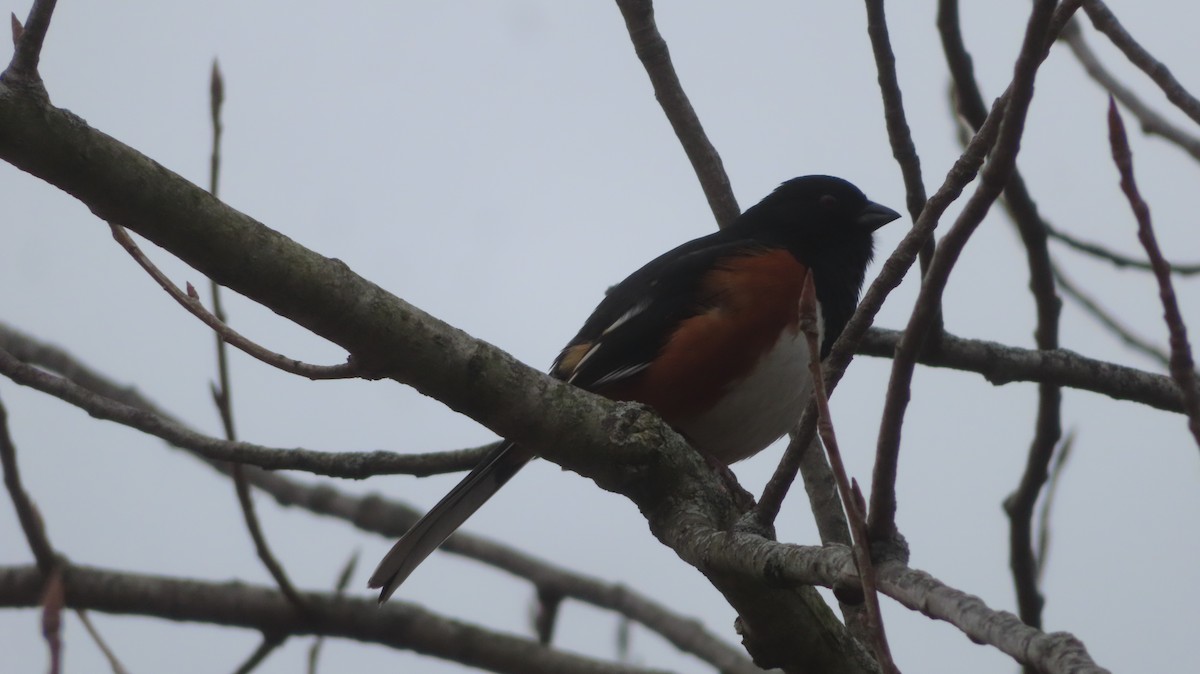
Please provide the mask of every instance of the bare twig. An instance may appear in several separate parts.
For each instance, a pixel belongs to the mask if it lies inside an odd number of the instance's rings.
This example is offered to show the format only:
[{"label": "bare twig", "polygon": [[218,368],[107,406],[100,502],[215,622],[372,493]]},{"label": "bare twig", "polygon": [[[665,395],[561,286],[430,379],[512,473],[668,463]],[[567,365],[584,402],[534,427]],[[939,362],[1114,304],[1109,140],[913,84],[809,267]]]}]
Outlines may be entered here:
[{"label": "bare twig", "polygon": [[41,52],[57,0],[34,0],[24,26],[20,26],[14,14],[12,17],[14,44],[13,56],[7,68],[0,76],[0,80],[8,84],[18,84],[28,87],[42,97],[46,95],[38,70]]},{"label": "bare twig", "polygon": [[[217,62],[214,58],[210,78],[210,115],[213,134],[210,156],[209,191],[214,197],[218,197],[219,187],[222,128],[221,111],[224,100],[224,90],[223,79]],[[215,338],[218,374],[218,384],[213,386],[212,393],[216,405],[219,411],[227,440],[237,440],[233,416],[226,342],[220,331],[215,331]],[[216,282],[210,279],[210,295],[213,308],[212,315],[222,325],[229,325],[222,305],[220,287]]]},{"label": "bare twig", "polygon": [[110,224],[113,236],[171,297],[216,332],[226,341],[251,356],[280,370],[315,380],[352,378],[359,375],[359,368],[349,363],[331,366],[311,365],[268,350],[233,330],[204,308],[191,284],[187,284],[187,293],[181,291],[149,260],[123,228],[115,224]]},{"label": "bare twig", "polygon": [[256,514],[250,489],[244,473],[245,467],[240,464],[234,464],[232,468],[236,494],[243,514],[243,519],[251,536],[257,555],[284,595],[303,613],[307,610],[304,600],[291,582],[281,564],[272,552],[267,542]]},{"label": "bare twig", "polygon": [[1110,140],[1113,158],[1121,177],[1121,187],[1129,201],[1138,223],[1138,237],[1146,251],[1159,285],[1159,294],[1164,310],[1164,317],[1170,336],[1170,371],[1181,391],[1184,410],[1188,417],[1188,425],[1197,443],[1200,444],[1200,396],[1197,392],[1195,367],[1185,325],[1177,303],[1169,267],[1158,246],[1152,225],[1148,206],[1141,197],[1134,178],[1132,157],[1123,123],[1114,101],[1110,98],[1108,118]]},{"label": "bare twig", "polygon": [[882,669],[887,674],[899,674],[888,644],[879,604],[874,571],[864,512],[856,498],[842,460],[830,412],[821,364],[815,288],[811,271],[808,271],[802,288],[799,313],[800,327],[806,338],[809,354],[809,368],[813,384],[813,397],[818,409],[818,430],[834,474],[843,505],[849,519],[856,565],[861,579],[863,595],[866,604],[871,646]]},{"label": "bare twig", "polygon": [[1062,273],[1061,267],[1055,266],[1055,276],[1057,284],[1067,296],[1075,300],[1085,312],[1093,317],[1107,328],[1130,348],[1159,362],[1165,367],[1169,367],[1169,355],[1166,351],[1135,334],[1082,289],[1078,287]]},{"label": "bare twig", "polygon": [[[516,674],[560,674],[564,672],[588,672],[592,674],[649,674],[663,671],[618,664],[544,647],[528,639],[448,618],[409,603],[394,602],[381,609],[373,599],[334,596],[328,593],[305,593],[313,612],[311,617],[300,616],[275,588],[236,582],[218,583],[116,572],[74,565],[69,574],[71,607],[243,628],[290,636],[322,634],[405,649],[489,671]],[[42,576],[34,567],[0,567],[0,607],[37,606]]]},{"label": "bare twig", "polygon": [[[231,467],[231,474],[244,522],[252,540],[257,555],[284,595],[303,613],[306,609],[304,601],[291,582],[282,564],[273,553],[267,541],[255,509],[243,465],[235,462]],[[214,331],[217,360],[218,381],[211,386],[212,397],[220,415],[226,440],[232,442],[237,440],[232,402],[231,383],[226,344],[221,330]],[[222,133],[221,110],[224,99],[223,79],[215,59],[210,78],[210,106],[213,135],[210,160],[210,178],[209,191],[215,197],[219,195],[220,143]],[[220,325],[228,326],[221,302],[220,286],[210,278],[210,293],[213,306],[213,316]],[[279,644],[272,643],[272,637],[266,636],[260,649],[264,651],[259,661],[252,656],[241,671],[249,671]],[[126,234],[124,245],[133,243]]]},{"label": "bare twig", "polygon": [[93,624],[86,610],[76,610],[76,613],[85,629],[107,661],[114,674],[128,674],[128,671],[102,637]]},{"label": "bare twig", "polygon": [[[895,58],[890,42],[883,0],[866,0],[868,34],[871,40],[884,108],[884,116],[893,155],[900,167],[906,191],[906,206],[914,225],[925,206],[926,194],[922,176],[919,156],[916,150],[907,121],[897,75]],[[935,238],[930,234],[921,250],[920,255],[922,274],[926,271],[934,250]]]},{"label": "bare twig", "polygon": [[1008,91],[1008,104],[989,163],[980,172],[980,184],[955,223],[939,244],[895,357],[879,436],[879,443],[872,483],[870,515],[870,534],[873,541],[894,540],[897,536],[895,521],[895,486],[900,444],[900,433],[910,393],[910,385],[917,355],[928,337],[937,306],[934,300],[941,296],[953,267],[966,243],[1006,184],[1015,162],[1037,71],[1045,53],[1046,41],[1056,3],[1051,0],[1038,0],[1030,17],[1024,41],[1014,69],[1014,77]]},{"label": "bare twig", "polygon": [[[1073,22],[1063,32],[1063,37],[1072,52],[1088,74],[1092,78],[1133,113],[1138,120],[1144,133],[1158,136],[1178,146],[1196,159],[1200,159],[1200,138],[1192,134],[1169,120],[1146,103],[1130,88],[1125,85],[1102,64],[1085,39],[1078,23]],[[1182,87],[1178,87],[1177,91],[1182,91]]]},{"label": "bare twig", "polygon": [[57,557],[50,542],[43,522],[34,503],[22,485],[16,458],[16,449],[10,434],[7,422],[7,411],[0,401],[0,464],[3,468],[5,485],[13,503],[16,514],[39,569],[45,574],[49,574],[57,564]]},{"label": "bare twig", "polygon": [[243,442],[230,442],[196,433],[167,418],[99,396],[70,381],[22,363],[0,348],[0,372],[19,384],[31,387],[79,407],[95,417],[113,421],[138,429],[210,459],[254,465],[266,469],[289,469],[336,477],[359,479],[381,474],[432,474],[465,470],[476,464],[487,448],[481,448],[423,455],[407,455],[384,451],[362,452],[322,452],[313,450],[270,448]]},{"label": "bare twig", "polygon": [[1043,577],[1048,566],[1048,557],[1050,545],[1051,516],[1060,481],[1075,441],[1075,434],[1072,430],[1066,435],[1055,453],[1055,457],[1051,465],[1049,477],[1042,496],[1042,504],[1038,514],[1037,555],[1036,553],[1038,581]]},{"label": "bare twig", "polygon": [[258,667],[266,658],[286,641],[286,636],[276,635],[269,632],[264,632],[262,639],[256,648],[236,670],[234,670],[234,674],[248,674]]},{"label": "bare twig", "polygon": [[221,111],[224,101],[224,87],[223,78],[218,61],[214,58],[210,74],[210,118],[213,134],[210,157],[209,192],[218,197],[221,153],[220,153],[223,128],[221,117]]},{"label": "bare twig", "polygon": [[1195,123],[1200,124],[1200,101],[1190,94],[1172,74],[1165,65],[1157,60],[1145,49],[1124,29],[1115,16],[1101,0],[1083,0],[1083,7],[1094,27],[1109,37],[1115,46],[1123,52],[1130,61],[1148,75],[1160,88],[1169,100],[1192,119]]},{"label": "bare twig", "polygon": [[50,663],[49,670],[50,674],[59,674],[62,670],[62,616],[65,605],[65,589],[61,566],[55,566],[48,574],[44,574],[44,582],[41,593],[42,625],[43,636],[47,643],[50,655]]},{"label": "bare twig", "polygon": [[[1043,220],[1048,236],[1052,239],[1057,240],[1075,250],[1109,262],[1118,268],[1129,268],[1152,271],[1153,267],[1148,261],[1137,259],[1109,249],[1094,243],[1082,240],[1055,228]],[[1186,263],[1170,262],[1170,268],[1172,273],[1184,276],[1200,274],[1200,263]]]},{"label": "bare twig", "polygon": [[538,587],[536,594],[535,603],[533,608],[531,621],[539,642],[544,645],[550,645],[553,639],[554,632],[558,622],[559,612],[565,597],[558,591]]},{"label": "bare twig", "polygon": [[665,41],[657,29],[652,0],[617,0],[634,48],[650,79],[655,95],[682,145],[695,171],[719,227],[725,227],[740,215],[740,210],[718,152],[709,140],[677,76]]},{"label": "bare twig", "polygon": [[[339,574],[334,585],[334,597],[343,597],[357,566],[359,558],[359,552],[355,551],[348,559]],[[325,639],[323,635],[317,637],[313,642],[309,650],[307,665],[307,674],[316,674],[319,657]]]}]

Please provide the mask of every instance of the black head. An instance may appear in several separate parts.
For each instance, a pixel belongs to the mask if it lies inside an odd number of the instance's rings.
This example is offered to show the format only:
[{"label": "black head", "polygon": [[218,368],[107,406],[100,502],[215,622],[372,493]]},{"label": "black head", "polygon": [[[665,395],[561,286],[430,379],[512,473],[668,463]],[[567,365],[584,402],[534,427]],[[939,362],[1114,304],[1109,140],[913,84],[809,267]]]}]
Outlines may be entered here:
[{"label": "black head", "polygon": [[813,272],[818,296],[825,313],[826,337],[823,352],[827,352],[855,308],[866,271],[874,252],[873,234],[876,229],[901,217],[896,211],[871,201],[853,184],[836,177],[811,175],[787,180],[759,203],[746,211],[728,230],[735,236],[751,238],[775,246],[785,247]]},{"label": "black head", "polygon": [[871,242],[873,231],[901,216],[897,212],[868,200],[862,191],[847,181],[832,176],[810,175],[787,180],[759,203],[746,211],[734,225],[744,235],[808,247],[852,242]]}]

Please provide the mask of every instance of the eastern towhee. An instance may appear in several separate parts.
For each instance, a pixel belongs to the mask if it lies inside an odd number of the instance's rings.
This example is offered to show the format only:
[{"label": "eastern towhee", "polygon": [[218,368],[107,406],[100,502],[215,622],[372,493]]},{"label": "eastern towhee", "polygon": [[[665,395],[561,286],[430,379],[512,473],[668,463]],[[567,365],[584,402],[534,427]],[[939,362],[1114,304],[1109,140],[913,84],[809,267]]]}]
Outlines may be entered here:
[{"label": "eastern towhee", "polygon": [[[873,255],[873,231],[901,216],[897,212],[873,202],[851,183],[825,175],[790,179],[724,229],[689,242],[657,257],[611,289],[555,361],[550,375],[615,400],[646,403],[699,450],[727,465],[755,454],[785,434],[798,420],[812,390],[807,343],[799,328],[799,300],[806,273],[811,270],[819,307],[821,357],[825,357],[855,310],[867,266]],[[369,587],[381,588],[380,601],[385,601],[415,568],[534,456],[531,452],[508,441],[497,447],[397,542],[370,577]]]}]

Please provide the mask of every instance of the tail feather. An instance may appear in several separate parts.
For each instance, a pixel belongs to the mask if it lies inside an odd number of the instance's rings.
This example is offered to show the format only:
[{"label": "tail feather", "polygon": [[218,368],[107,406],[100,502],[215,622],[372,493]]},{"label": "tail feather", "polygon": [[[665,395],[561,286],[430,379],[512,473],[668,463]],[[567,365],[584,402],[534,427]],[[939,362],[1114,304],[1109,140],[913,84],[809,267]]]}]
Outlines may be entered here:
[{"label": "tail feather", "polygon": [[504,442],[493,451],[422,518],[404,534],[381,561],[368,582],[369,588],[381,588],[379,603],[385,602],[416,568],[533,457],[521,451],[513,443]]}]

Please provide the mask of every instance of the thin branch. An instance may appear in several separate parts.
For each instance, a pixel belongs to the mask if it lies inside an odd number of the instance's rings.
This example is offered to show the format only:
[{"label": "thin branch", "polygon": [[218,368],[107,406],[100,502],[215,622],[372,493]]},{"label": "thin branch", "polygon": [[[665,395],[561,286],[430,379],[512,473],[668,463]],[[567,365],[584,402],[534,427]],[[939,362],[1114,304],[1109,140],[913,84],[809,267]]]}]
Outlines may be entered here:
[{"label": "thin branch", "polygon": [[552,590],[538,588],[536,594],[531,621],[534,632],[537,636],[539,643],[546,645],[551,645],[560,613],[560,609],[565,598],[562,594]]},{"label": "thin branch", "polygon": [[1038,524],[1037,547],[1037,574],[1040,581],[1048,567],[1048,559],[1051,537],[1050,533],[1051,529],[1050,523],[1060,481],[1073,448],[1076,436],[1073,431],[1068,433],[1060,444],[1050,468],[1050,474],[1043,493],[1042,504],[1037,518]]},{"label": "thin branch", "polygon": [[[586,672],[590,674],[649,674],[658,670],[616,664],[546,648],[533,641],[448,618],[405,602],[392,602],[381,609],[373,599],[339,597],[324,593],[306,593],[306,601],[314,609],[310,617],[302,617],[275,589],[238,582],[216,583],[116,572],[74,565],[67,573],[68,603],[74,608],[244,628],[290,636],[323,634],[404,649],[490,671],[517,674],[560,674],[564,672]],[[39,600],[41,574],[35,567],[0,567],[0,607],[36,606]]]},{"label": "thin branch", "polygon": [[[271,550],[256,512],[243,464],[233,463],[231,472],[236,494],[246,527],[250,535],[257,555],[284,595],[302,612],[307,611],[304,601],[291,582],[282,564]],[[237,440],[232,401],[231,381],[225,337],[218,329],[214,334],[217,359],[218,380],[211,388],[212,397],[220,415],[226,440],[232,442]],[[210,161],[210,178],[209,191],[214,197],[218,197],[220,161],[220,142],[222,134],[221,109],[224,99],[224,85],[218,65],[214,59],[210,80],[210,108],[213,133]],[[220,286],[210,278],[210,293],[213,306],[213,317],[217,323],[227,327],[228,323],[221,304]],[[268,634],[260,647],[261,655],[257,660],[253,655],[239,671],[250,671],[281,643]],[[136,255],[136,245],[131,250],[132,240],[126,235],[121,243],[140,261],[146,258]]]},{"label": "thin branch", "polygon": [[1030,17],[1024,41],[1014,69],[1014,77],[1008,91],[1008,104],[990,160],[981,171],[979,185],[953,226],[940,242],[894,359],[880,432],[875,468],[873,475],[870,514],[870,533],[873,541],[886,541],[896,538],[895,516],[896,502],[895,486],[900,446],[900,432],[910,395],[910,386],[917,355],[929,336],[938,303],[954,265],[966,243],[1003,189],[1014,167],[1028,107],[1032,99],[1034,78],[1045,52],[1046,42],[1056,3],[1051,0],[1038,0]]},{"label": "thin branch", "polygon": [[1056,266],[1054,270],[1056,281],[1066,295],[1076,301],[1085,312],[1093,317],[1133,350],[1143,354],[1162,364],[1164,368],[1169,367],[1169,355],[1165,350],[1135,334],[1082,289],[1077,286]]},{"label": "thin branch", "polygon": [[107,644],[93,624],[85,610],[76,610],[76,613],[85,629],[109,664],[114,674],[129,674],[128,670],[123,665],[112,650]]},{"label": "thin branch", "polygon": [[421,455],[407,455],[384,451],[360,452],[321,452],[312,450],[271,448],[244,442],[231,442],[199,434],[169,419],[97,395],[70,381],[22,363],[5,350],[0,349],[0,372],[19,384],[33,388],[63,400],[84,410],[94,417],[117,422],[144,432],[213,460],[227,461],[272,469],[298,470],[320,475],[356,479],[385,474],[405,474],[424,475],[467,470],[479,460],[486,448],[479,448]]},{"label": "thin branch", "polygon": [[884,674],[900,674],[888,644],[877,593],[876,579],[864,513],[855,495],[842,460],[830,412],[820,359],[819,332],[815,289],[811,270],[806,275],[801,294],[799,313],[800,328],[806,337],[809,354],[809,369],[813,384],[813,397],[818,409],[818,430],[836,480],[842,503],[849,519],[856,565],[861,579],[861,588],[865,602],[871,647]]},{"label": "thin branch", "polygon": [[221,141],[223,130],[221,111],[224,101],[224,87],[223,78],[218,61],[214,58],[210,74],[210,118],[213,134],[210,154],[209,191],[214,197],[218,197],[221,153]]},{"label": "thin branch", "polygon": [[175,286],[145,255],[121,225],[110,224],[113,236],[171,297],[216,332],[222,339],[262,362],[289,373],[316,380],[353,378],[361,375],[360,368],[351,363],[328,366],[308,364],[271,351],[246,338],[235,331],[203,307],[192,285],[188,282],[186,294]]},{"label": "thin branch", "polygon": [[7,410],[0,401],[0,464],[3,468],[5,485],[13,503],[16,514],[38,567],[45,574],[49,574],[58,564],[57,556],[49,540],[44,523],[33,501],[22,485],[16,457],[16,449],[10,434],[7,421]]},{"label": "thin branch", "polygon": [[1158,246],[1152,225],[1148,206],[1141,196],[1135,182],[1131,153],[1123,123],[1114,101],[1110,98],[1108,118],[1112,155],[1121,177],[1120,184],[1130,204],[1138,223],[1138,237],[1146,251],[1158,282],[1160,299],[1163,305],[1164,317],[1170,336],[1170,372],[1180,389],[1189,427],[1198,445],[1200,445],[1200,396],[1197,392],[1195,367],[1185,325],[1175,295],[1169,267]]},{"label": "thin branch", "polygon": [[295,606],[303,614],[307,609],[303,598],[291,582],[281,564],[272,552],[267,543],[255,510],[248,482],[245,477],[245,466],[235,463],[232,468],[236,494],[243,514],[243,519],[250,534],[258,557],[278,586],[280,590]]},{"label": "thin branch", "polygon": [[48,574],[43,573],[43,583],[40,596],[42,632],[47,644],[50,656],[49,674],[59,674],[62,670],[62,652],[63,648],[62,631],[62,619],[63,609],[66,605],[64,584],[61,566],[54,566]]},{"label": "thin branch", "polygon": [[1075,21],[1063,31],[1063,38],[1088,75],[1118,100],[1137,117],[1143,132],[1152,135],[1156,135],[1180,147],[1194,158],[1200,159],[1200,139],[1169,120],[1146,103],[1130,88],[1125,85],[1104,66],[1088,44],[1079,26]]},{"label": "thin branch", "polygon": [[236,670],[234,670],[234,674],[248,674],[258,667],[266,658],[283,644],[286,640],[286,636],[276,635],[268,632],[264,632],[262,639],[256,648]]},{"label": "thin branch", "polygon": [[[348,559],[339,574],[334,585],[334,597],[343,597],[357,566],[360,552],[355,551]],[[316,674],[319,657],[325,640],[325,636],[318,636],[313,642],[309,650],[307,665],[307,674]]]},{"label": "thin branch", "polygon": [[[224,88],[223,79],[217,62],[214,58],[210,78],[210,115],[213,134],[210,155],[209,190],[214,197],[218,197],[222,130],[221,111],[224,100]],[[226,341],[223,337],[221,331],[214,331],[217,358],[218,382],[212,392],[215,403],[219,411],[227,440],[237,440],[233,415]],[[213,308],[212,313],[215,322],[228,326],[221,299],[220,286],[210,278],[210,295]]]},{"label": "thin branch", "polygon": [[1095,28],[1109,37],[1115,46],[1123,52],[1130,61],[1148,75],[1160,88],[1169,100],[1192,119],[1195,123],[1200,124],[1200,102],[1186,90],[1165,65],[1157,60],[1145,49],[1124,29],[1115,16],[1101,0],[1083,0],[1084,9]]},{"label": "thin branch", "polygon": [[[895,58],[890,42],[883,0],[866,0],[868,34],[872,45],[884,109],[884,117],[893,155],[900,168],[906,191],[906,204],[911,220],[915,223],[923,210],[927,199],[922,177],[920,161],[907,121],[897,75]],[[930,234],[921,250],[920,255],[922,274],[926,271],[934,250],[935,238]]]},{"label": "thin branch", "polygon": [[652,0],[615,0],[623,17],[636,53],[649,77],[657,99],[691,163],[719,227],[725,227],[740,215],[740,210],[718,153],[706,135],[695,111],[682,87],[671,60],[668,48],[655,23]]},{"label": "thin branch", "polygon": [[14,51],[13,56],[7,68],[0,76],[0,80],[7,84],[20,84],[38,93],[39,97],[45,98],[46,94],[38,70],[40,56],[57,0],[34,0],[23,28],[17,21],[15,15],[12,16],[14,39]]},{"label": "thin branch", "polygon": [[[1060,242],[1075,250],[1109,262],[1118,268],[1131,268],[1141,270],[1152,271],[1153,267],[1148,261],[1137,259],[1109,249],[1094,243],[1082,240],[1059,230],[1043,220],[1047,234],[1050,238]],[[1170,267],[1172,273],[1184,276],[1200,274],[1200,263],[1183,263],[1171,262]]]}]

